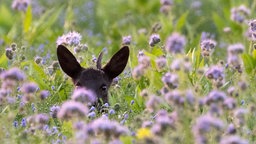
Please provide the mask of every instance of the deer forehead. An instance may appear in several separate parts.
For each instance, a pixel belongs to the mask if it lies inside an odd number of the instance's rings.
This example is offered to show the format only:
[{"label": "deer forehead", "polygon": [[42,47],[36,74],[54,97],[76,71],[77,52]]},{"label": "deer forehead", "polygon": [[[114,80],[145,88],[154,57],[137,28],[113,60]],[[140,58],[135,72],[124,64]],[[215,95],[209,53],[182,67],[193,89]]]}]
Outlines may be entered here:
[{"label": "deer forehead", "polygon": [[110,82],[111,81],[104,72],[104,71],[96,69],[90,68],[86,69],[84,69],[81,73],[79,78],[78,81],[83,82],[90,82],[102,84],[100,83],[106,83],[106,84]]}]

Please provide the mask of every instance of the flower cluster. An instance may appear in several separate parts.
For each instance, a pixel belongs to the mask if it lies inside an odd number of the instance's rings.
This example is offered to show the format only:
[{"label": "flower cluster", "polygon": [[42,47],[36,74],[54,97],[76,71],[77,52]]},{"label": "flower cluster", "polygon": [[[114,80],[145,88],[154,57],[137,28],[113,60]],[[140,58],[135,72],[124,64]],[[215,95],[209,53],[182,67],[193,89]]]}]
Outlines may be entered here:
[{"label": "flower cluster", "polygon": [[231,9],[231,20],[232,20],[238,23],[242,23],[247,20],[247,19],[250,14],[250,9],[249,9],[244,5],[240,5],[239,7],[235,7]]},{"label": "flower cluster", "polygon": [[88,110],[87,106],[83,105],[81,102],[71,101],[72,100],[64,102],[60,108],[60,109],[57,114],[57,116],[58,118],[66,120],[74,118],[81,118],[86,116],[88,112]]},{"label": "flower cluster", "polygon": [[12,8],[19,11],[26,11],[28,6],[32,3],[31,2],[30,0],[13,0],[12,4]]},{"label": "flower cluster", "polygon": [[159,34],[152,34],[150,37],[149,41],[149,45],[152,47],[153,47],[158,43],[160,42],[160,38]]},{"label": "flower cluster", "polygon": [[168,37],[166,41],[165,48],[167,52],[176,54],[179,53],[183,53],[184,51],[185,46],[186,44],[186,40],[185,36],[179,35],[181,34],[174,32],[176,33],[174,33]]},{"label": "flower cluster", "polygon": [[139,79],[144,75],[146,71],[150,66],[151,65],[150,58],[143,53],[144,52],[139,52],[138,57],[138,64],[139,62],[138,66],[135,67],[132,73],[133,78],[138,79]]},{"label": "flower cluster", "polygon": [[211,66],[207,71],[205,74],[207,78],[211,80],[215,87],[216,86],[218,88],[220,87],[224,84],[225,80],[224,68],[223,67],[218,65],[213,65],[215,66]]},{"label": "flower cluster", "polygon": [[201,53],[203,57],[206,57],[211,56],[214,51],[215,48],[217,43],[215,43],[217,42],[211,39],[206,39],[204,40],[200,43],[201,49]]},{"label": "flower cluster", "polygon": [[166,15],[170,12],[171,6],[173,5],[173,1],[171,0],[160,0],[161,5],[160,12],[161,12]]},{"label": "flower cluster", "polygon": [[61,45],[74,46],[79,46],[82,36],[77,32],[73,31],[74,32],[70,32],[61,36],[62,37],[58,37],[57,42],[56,40],[57,45]]},{"label": "flower cluster", "polygon": [[228,57],[227,61],[228,65],[229,66],[234,69],[241,73],[242,71],[242,61],[240,57],[240,54],[242,54],[244,50],[244,45],[240,44],[242,43],[239,43],[235,44],[228,46]]}]

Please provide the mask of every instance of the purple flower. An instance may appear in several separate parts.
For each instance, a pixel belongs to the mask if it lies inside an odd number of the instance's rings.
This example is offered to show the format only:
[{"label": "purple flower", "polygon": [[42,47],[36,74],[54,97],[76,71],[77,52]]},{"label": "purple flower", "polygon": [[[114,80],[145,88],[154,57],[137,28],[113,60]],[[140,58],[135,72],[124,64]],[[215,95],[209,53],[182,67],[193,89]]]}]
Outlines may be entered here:
[{"label": "purple flower", "polygon": [[207,133],[211,132],[214,128],[216,131],[217,136],[220,136],[222,133],[223,128],[224,130],[224,125],[223,121],[210,115],[204,115],[197,118],[196,123],[193,127],[193,133],[197,144],[203,144],[207,142]]},{"label": "purple flower", "polygon": [[245,109],[239,108],[241,109],[236,109],[234,112],[234,121],[236,124],[237,125],[240,127],[244,125],[245,123],[245,115],[248,111]]},{"label": "purple flower", "polygon": [[173,89],[177,88],[179,84],[179,79],[178,75],[170,73],[169,71],[168,73],[167,73],[162,77],[162,81],[168,88]]},{"label": "purple flower", "polygon": [[89,108],[89,112],[95,111],[96,108],[94,106],[91,106],[90,110]]},{"label": "purple flower", "polygon": [[144,67],[141,65],[139,65],[135,67],[132,72],[132,75],[134,79],[138,80],[144,75],[145,71]]},{"label": "purple flower", "polygon": [[130,104],[133,105],[135,101],[133,100],[131,100]]},{"label": "purple flower", "polygon": [[78,32],[72,31],[74,32],[70,32],[64,35],[63,35],[57,39],[56,43],[58,44],[56,45],[60,45],[62,44],[70,46],[78,46],[80,43],[82,37]]},{"label": "purple flower", "polygon": [[187,90],[186,93],[186,100],[189,105],[193,106],[196,100],[195,101],[195,97],[192,90]]},{"label": "purple flower", "polygon": [[220,144],[249,144],[249,142],[247,140],[243,139],[238,136],[234,135],[235,136],[225,136],[221,138]]},{"label": "purple flower", "polygon": [[11,68],[10,70],[2,72],[0,76],[0,78],[4,80],[8,79],[17,81],[21,81],[25,80],[26,76],[25,78],[25,75],[20,69],[16,68]]},{"label": "purple flower", "polygon": [[213,84],[217,87],[221,87],[224,83],[225,81],[224,68],[220,66],[216,65],[211,66],[207,71],[206,74],[205,74],[208,79],[212,80]]},{"label": "purple flower", "polygon": [[49,118],[47,114],[41,113],[43,114],[37,114],[35,117],[35,122],[41,125],[45,125],[46,124],[49,122]]},{"label": "purple flower", "polygon": [[12,60],[14,56],[14,51],[10,48],[6,48],[5,52],[6,56],[9,60]]},{"label": "purple flower", "polygon": [[145,69],[149,67],[150,65],[150,58],[149,57],[144,55],[145,56],[142,56],[138,57],[138,61],[139,65],[143,66],[141,67]]},{"label": "purple flower", "polygon": [[96,96],[92,91],[84,89],[85,88],[77,88],[79,89],[75,89],[75,91],[74,91],[72,96],[71,99],[75,101],[87,104],[89,104],[89,105],[94,103],[96,100]]},{"label": "purple flower", "polygon": [[22,118],[21,125],[22,127],[26,127],[27,123],[26,119],[24,118]]},{"label": "purple flower", "polygon": [[114,109],[110,109],[109,112],[110,116],[111,115],[115,114],[115,110]]},{"label": "purple flower", "polygon": [[222,102],[223,103],[226,99],[227,97],[225,93],[221,91],[216,90],[212,90],[205,99],[206,104],[210,105],[211,103],[215,103]]},{"label": "purple flower", "polygon": [[59,112],[60,108],[59,106],[52,106],[50,109],[50,114],[52,117],[53,118],[57,118],[57,113]]},{"label": "purple flower", "polygon": [[32,111],[35,112],[36,108],[35,109],[35,104],[33,103],[32,102],[31,107]]},{"label": "purple flower", "polygon": [[32,3],[31,2],[30,0],[13,0],[12,4],[12,8],[19,11],[26,11],[28,6]]},{"label": "purple flower", "polygon": [[201,51],[202,56],[206,57],[210,56],[213,52],[215,48],[217,43],[215,43],[217,42],[211,39],[206,39],[204,40],[200,43]]},{"label": "purple flower", "polygon": [[131,39],[133,38],[129,35],[130,36],[124,36],[122,39],[122,44],[125,45],[130,45],[131,43]]},{"label": "purple flower", "polygon": [[149,110],[149,112],[153,112],[156,111],[157,107],[159,106],[162,101],[163,100],[159,97],[154,95],[150,95],[148,101],[147,99],[146,106],[147,110]]},{"label": "purple flower", "polygon": [[95,118],[96,117],[96,113],[93,111],[89,113],[88,113],[87,117],[91,118]]},{"label": "purple flower", "polygon": [[152,34],[150,37],[149,44],[152,48],[153,47],[158,43],[160,42],[160,38],[159,34]]},{"label": "purple flower", "polygon": [[253,20],[249,22],[250,30],[252,33],[256,33],[256,19]]},{"label": "purple flower", "polygon": [[236,129],[234,124],[229,124],[229,126],[227,128],[227,133],[230,134],[235,134],[237,130]]},{"label": "purple flower", "polygon": [[244,5],[240,5],[239,7],[235,7],[231,9],[231,20],[232,20],[238,23],[243,23],[247,18],[250,14],[250,9],[249,9]]},{"label": "purple flower", "polygon": [[173,0],[160,0],[161,5],[172,5],[173,4]]},{"label": "purple flower", "polygon": [[130,131],[125,127],[121,126],[118,122],[109,120],[107,117],[102,117],[97,119],[96,119],[90,124],[92,128],[95,132],[96,133],[98,134],[102,134],[106,136],[106,138],[110,138],[108,137],[112,136],[116,138],[117,138],[121,135],[126,134]]},{"label": "purple flower", "polygon": [[22,85],[21,90],[22,93],[26,93],[27,94],[36,92],[38,89],[38,87],[36,83],[30,82],[31,83],[26,83]]},{"label": "purple flower", "polygon": [[171,64],[170,67],[171,70],[175,71],[179,71],[181,69],[182,63],[181,59],[174,59]]},{"label": "purple flower", "polygon": [[165,94],[165,98],[168,103],[172,105],[181,105],[181,106],[183,105],[185,100],[182,92],[178,90],[175,90],[171,91]]},{"label": "purple flower", "polygon": [[155,60],[156,64],[158,70],[161,70],[165,68],[167,64],[167,61],[165,57],[160,57]]},{"label": "purple flower", "polygon": [[223,107],[230,110],[237,108],[236,107],[236,100],[233,98],[227,98],[224,100]]},{"label": "purple flower", "polygon": [[228,49],[228,54],[235,55],[243,53],[244,49],[245,49],[244,45],[240,43],[236,43],[236,44],[229,45],[227,49]]},{"label": "purple flower", "polygon": [[15,120],[13,123],[13,125],[16,129],[18,126],[18,121]]},{"label": "purple flower", "polygon": [[43,100],[47,98],[50,94],[50,92],[46,90],[44,90],[40,92],[40,96],[41,100]]},{"label": "purple flower", "polygon": [[184,52],[184,48],[186,44],[186,38],[178,33],[174,33],[170,36],[169,36],[166,42],[165,48],[167,52],[176,54],[177,53],[182,53]]},{"label": "purple flower", "polygon": [[80,102],[70,101],[65,101],[67,102],[63,103],[57,115],[58,118],[63,119],[69,119],[73,117],[83,117],[87,115],[88,109],[88,108],[81,103]]}]

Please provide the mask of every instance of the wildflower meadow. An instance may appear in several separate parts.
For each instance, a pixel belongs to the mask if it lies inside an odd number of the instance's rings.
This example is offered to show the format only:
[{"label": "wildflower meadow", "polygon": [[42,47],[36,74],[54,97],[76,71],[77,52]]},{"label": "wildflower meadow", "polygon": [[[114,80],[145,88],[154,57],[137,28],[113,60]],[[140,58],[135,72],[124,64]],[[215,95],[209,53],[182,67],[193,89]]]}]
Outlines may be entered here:
[{"label": "wildflower meadow", "polygon": [[[0,144],[6,144],[42,144],[88,144],[233,144],[256,144],[256,138],[256,0],[79,0],[0,0],[0,7]],[[78,79],[75,73],[77,68],[81,69],[80,65],[89,71],[85,79]],[[105,82],[93,91],[88,88],[97,85],[98,75],[109,71],[101,82]],[[99,106],[94,105],[96,101],[100,102]],[[63,65],[72,60],[76,62]],[[87,84],[87,89],[82,86]]]}]

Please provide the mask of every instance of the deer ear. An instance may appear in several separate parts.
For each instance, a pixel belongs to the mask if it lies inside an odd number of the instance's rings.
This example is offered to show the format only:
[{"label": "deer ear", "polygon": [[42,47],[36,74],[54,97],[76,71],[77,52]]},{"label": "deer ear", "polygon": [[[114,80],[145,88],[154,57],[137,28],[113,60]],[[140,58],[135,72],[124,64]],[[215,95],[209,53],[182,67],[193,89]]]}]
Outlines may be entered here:
[{"label": "deer ear", "polygon": [[72,78],[74,78],[82,71],[82,67],[80,65],[77,61],[75,57],[65,46],[61,45],[59,45],[57,49],[57,55],[59,63],[62,69],[66,74]]},{"label": "deer ear", "polygon": [[121,48],[118,52],[113,55],[110,61],[106,64],[102,70],[112,79],[118,76],[124,69],[128,61],[129,55],[129,47],[127,46],[125,46]]}]

